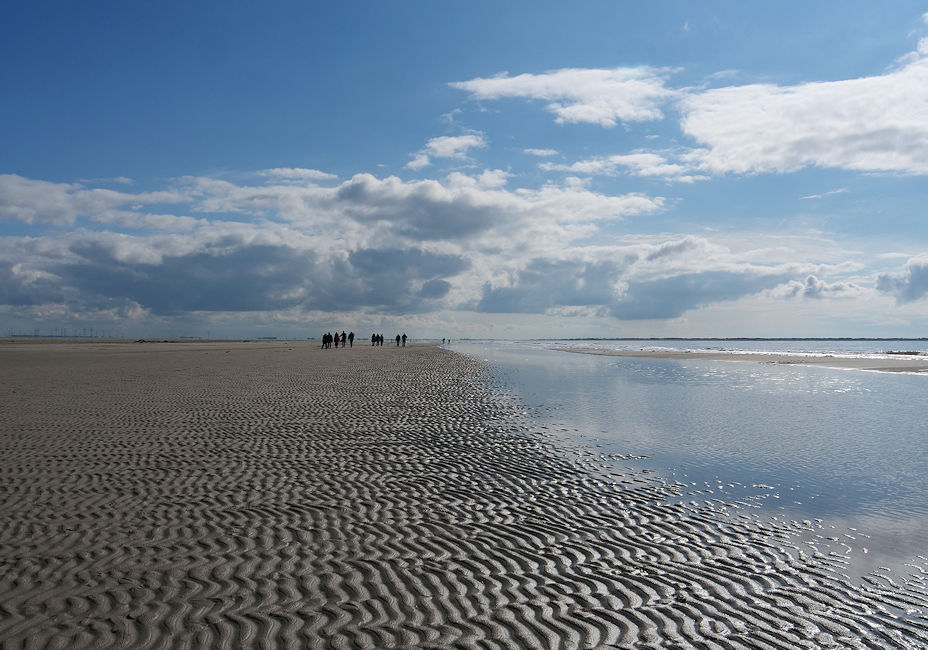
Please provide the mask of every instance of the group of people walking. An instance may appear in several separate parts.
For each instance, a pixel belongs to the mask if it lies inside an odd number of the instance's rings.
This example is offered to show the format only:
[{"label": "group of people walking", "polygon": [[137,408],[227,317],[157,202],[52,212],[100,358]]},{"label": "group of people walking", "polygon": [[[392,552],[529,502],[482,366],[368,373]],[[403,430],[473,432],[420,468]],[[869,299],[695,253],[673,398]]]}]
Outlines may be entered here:
[{"label": "group of people walking", "polygon": [[[383,346],[384,342],[384,338],[383,334],[372,334],[371,338],[371,342],[372,346]],[[404,332],[402,335],[398,334],[395,336],[396,345],[399,346],[405,347],[407,339],[407,336]]]},{"label": "group of people walking", "polygon": [[[355,339],[355,335],[353,331],[346,334],[343,330],[340,335],[336,330],[334,336],[330,331],[322,336],[322,349],[331,349],[334,343],[336,350],[341,343],[341,347],[353,347],[353,343]],[[383,334],[371,334],[371,346],[383,346],[384,342],[384,338]],[[395,336],[396,346],[406,347],[407,336],[404,332],[402,335],[398,334]]]},{"label": "group of people walking", "polygon": [[353,331],[347,334],[343,330],[340,336],[337,330],[334,335],[330,332],[323,335],[322,338],[322,349],[331,349],[333,342],[336,350],[341,342],[342,347],[353,347],[355,336]]}]

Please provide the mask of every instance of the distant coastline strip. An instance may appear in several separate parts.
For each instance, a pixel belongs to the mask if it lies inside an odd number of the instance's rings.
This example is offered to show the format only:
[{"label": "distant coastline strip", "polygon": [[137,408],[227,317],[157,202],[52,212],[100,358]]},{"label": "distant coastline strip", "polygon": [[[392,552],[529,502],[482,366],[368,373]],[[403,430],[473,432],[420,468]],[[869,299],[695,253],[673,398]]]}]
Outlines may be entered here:
[{"label": "distant coastline strip", "polygon": [[752,352],[708,351],[655,351],[611,350],[596,348],[555,348],[565,352],[622,357],[696,361],[734,361],[784,365],[816,366],[839,369],[850,369],[885,372],[928,373],[928,356],[918,356],[894,355],[890,358],[870,356],[863,357],[826,354],[819,355]]}]

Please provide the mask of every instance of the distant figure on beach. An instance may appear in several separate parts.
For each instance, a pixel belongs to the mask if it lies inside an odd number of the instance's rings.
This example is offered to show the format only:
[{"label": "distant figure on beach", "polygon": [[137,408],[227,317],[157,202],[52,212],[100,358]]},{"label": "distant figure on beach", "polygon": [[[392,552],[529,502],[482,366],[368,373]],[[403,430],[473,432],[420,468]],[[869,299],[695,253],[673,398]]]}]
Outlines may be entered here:
[{"label": "distant figure on beach", "polygon": [[337,331],[334,335],[334,345],[335,349],[338,349],[340,340],[338,332]]},{"label": "distant figure on beach", "polygon": [[407,336],[405,332],[402,335],[402,347],[405,347],[407,339]]},{"label": "distant figure on beach", "polygon": [[442,345],[445,345],[446,338],[445,340],[444,336],[442,340]]},{"label": "distant figure on beach", "polygon": [[378,335],[378,340],[379,346],[381,346],[382,347],[384,343],[384,338],[383,334],[379,334],[381,335]]},{"label": "distant figure on beach", "polygon": [[347,336],[346,334],[343,330],[341,334],[341,339],[342,347],[344,348],[347,343]]},{"label": "distant figure on beach", "polygon": [[328,340],[328,334],[326,333],[322,335],[321,340],[322,343],[321,348],[324,349],[326,348]]},{"label": "distant figure on beach", "polygon": [[395,338],[397,348],[398,347],[399,347],[401,338],[399,334],[397,334]]},{"label": "distant figure on beach", "polygon": [[355,335],[353,331],[348,334],[349,347],[353,347],[353,342],[355,338]]}]

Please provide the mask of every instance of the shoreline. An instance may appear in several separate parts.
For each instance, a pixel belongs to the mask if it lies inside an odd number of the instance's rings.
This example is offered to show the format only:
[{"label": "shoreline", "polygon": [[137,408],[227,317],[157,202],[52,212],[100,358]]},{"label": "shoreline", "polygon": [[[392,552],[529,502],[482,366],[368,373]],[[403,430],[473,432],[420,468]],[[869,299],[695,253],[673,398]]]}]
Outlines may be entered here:
[{"label": "shoreline", "polygon": [[802,541],[825,530],[819,522],[772,523],[755,516],[750,498],[724,505],[679,484],[662,484],[644,472],[621,471],[592,457],[576,460],[544,438],[513,402],[498,392],[485,364],[431,344],[320,350],[315,342],[263,342],[221,344],[0,348],[0,500],[5,526],[0,529],[0,644],[66,647],[201,646],[228,648],[258,644],[312,647],[500,647],[718,645],[739,647],[843,644],[925,646],[928,636],[923,612],[928,610],[928,591],[922,581],[876,576],[857,586],[842,577],[842,557],[810,550]]},{"label": "shoreline", "polygon": [[558,351],[606,356],[695,361],[723,361],[760,363],[778,365],[795,365],[814,366],[837,369],[848,369],[885,372],[897,372],[917,374],[928,373],[928,356],[901,355],[897,358],[852,357],[846,356],[750,352],[694,351],[633,351],[605,350],[594,348],[556,348]]}]

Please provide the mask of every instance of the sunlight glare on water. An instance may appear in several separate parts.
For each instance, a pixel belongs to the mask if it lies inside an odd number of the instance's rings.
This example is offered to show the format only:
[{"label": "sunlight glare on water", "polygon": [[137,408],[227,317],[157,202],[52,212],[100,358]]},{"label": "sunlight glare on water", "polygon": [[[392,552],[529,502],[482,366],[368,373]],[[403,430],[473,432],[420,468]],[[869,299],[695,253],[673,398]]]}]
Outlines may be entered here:
[{"label": "sunlight glare on water", "polygon": [[[531,411],[536,420],[558,436],[565,445],[585,447],[602,456],[619,458],[622,466],[653,470],[668,480],[712,489],[718,497],[733,499],[748,493],[762,493],[764,508],[772,514],[793,519],[822,519],[837,529],[856,528],[882,540],[856,561],[866,570],[882,563],[899,564],[928,550],[928,487],[922,479],[928,464],[928,434],[923,420],[928,377],[749,362],[628,358],[566,353],[537,346],[506,343],[468,344],[456,349],[487,360],[504,383]],[[647,457],[629,462],[628,457]]]}]

